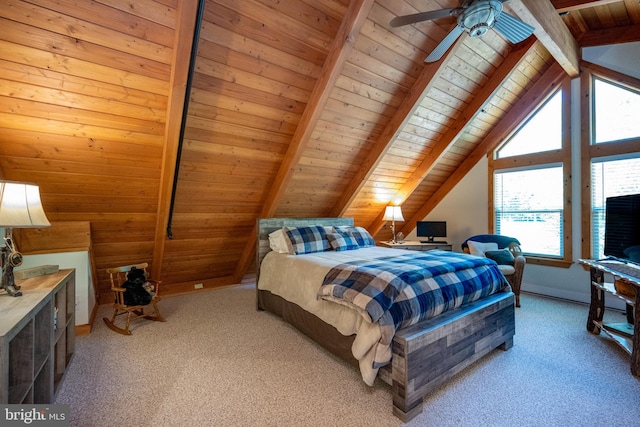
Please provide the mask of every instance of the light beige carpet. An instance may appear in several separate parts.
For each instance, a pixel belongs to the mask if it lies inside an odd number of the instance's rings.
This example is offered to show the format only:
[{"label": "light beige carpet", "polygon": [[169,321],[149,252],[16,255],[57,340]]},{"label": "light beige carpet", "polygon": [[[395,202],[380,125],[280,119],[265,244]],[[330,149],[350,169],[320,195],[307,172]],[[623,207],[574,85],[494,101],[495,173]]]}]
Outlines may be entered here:
[{"label": "light beige carpet", "polygon": [[[363,383],[357,370],[324,351],[300,333],[271,314],[255,310],[255,286],[251,283],[232,287],[163,299],[160,306],[167,323],[135,321],[132,336],[118,335],[107,328],[101,320],[109,306],[101,307],[93,333],[76,339],[76,352],[56,401],[70,405],[73,426],[397,426],[402,424],[392,413],[390,388],[379,381],[371,388]],[[459,375],[430,396],[422,414],[406,425],[414,426],[637,426],[640,419],[640,380],[630,374],[628,355],[612,342],[586,332],[587,306],[523,294],[521,308],[516,310],[516,333],[514,347],[506,352],[497,350]],[[623,322],[623,313],[608,311],[610,321]]]}]

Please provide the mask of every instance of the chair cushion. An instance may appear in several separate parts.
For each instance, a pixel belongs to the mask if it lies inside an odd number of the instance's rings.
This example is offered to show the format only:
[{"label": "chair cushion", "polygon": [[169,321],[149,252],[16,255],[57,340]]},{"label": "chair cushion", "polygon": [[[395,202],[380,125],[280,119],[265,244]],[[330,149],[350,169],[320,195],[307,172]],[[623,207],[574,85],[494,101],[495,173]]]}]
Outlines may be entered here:
[{"label": "chair cushion", "polygon": [[520,246],[518,239],[511,237],[502,235],[488,234],[482,234],[470,237],[461,245],[463,250],[467,247],[468,241],[480,242],[482,243],[491,242],[495,242],[498,244],[498,248],[501,249],[508,247],[510,243],[515,243]]},{"label": "chair cushion", "polygon": [[470,254],[480,256],[485,256],[485,252],[490,251],[498,251],[498,244],[494,242],[486,242],[486,243],[468,240],[467,242]]},{"label": "chair cushion", "polygon": [[503,274],[503,275],[507,276],[512,275],[515,273],[515,267],[510,265],[498,265],[498,267]]},{"label": "chair cushion", "polygon": [[509,265],[513,266],[515,260],[513,254],[507,249],[501,249],[503,250],[489,251],[485,251],[485,256],[495,261],[499,265]]}]

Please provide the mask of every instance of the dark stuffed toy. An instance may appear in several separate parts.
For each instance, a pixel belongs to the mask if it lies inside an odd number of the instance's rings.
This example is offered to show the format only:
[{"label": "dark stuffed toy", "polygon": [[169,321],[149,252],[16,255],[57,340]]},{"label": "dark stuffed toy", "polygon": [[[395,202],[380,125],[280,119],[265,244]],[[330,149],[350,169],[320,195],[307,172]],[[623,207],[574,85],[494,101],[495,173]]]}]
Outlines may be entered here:
[{"label": "dark stuffed toy", "polygon": [[146,305],[150,303],[152,299],[152,296],[145,287],[146,278],[143,270],[132,267],[130,271],[127,274],[127,279],[121,286],[126,289],[124,296],[124,301],[125,305]]}]

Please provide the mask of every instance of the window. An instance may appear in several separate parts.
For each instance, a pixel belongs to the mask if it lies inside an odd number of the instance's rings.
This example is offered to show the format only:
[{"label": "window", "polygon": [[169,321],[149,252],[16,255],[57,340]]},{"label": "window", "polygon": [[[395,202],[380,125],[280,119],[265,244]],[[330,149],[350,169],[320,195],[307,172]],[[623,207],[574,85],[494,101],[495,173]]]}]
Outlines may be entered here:
[{"label": "window", "polygon": [[562,99],[570,94],[570,85],[568,81],[548,95],[524,124],[522,124],[504,144],[495,151],[495,158],[490,163],[493,169],[493,199],[494,219],[493,228],[495,233],[515,237],[520,241],[523,252],[531,259],[535,258],[537,263],[564,266],[571,257],[571,246],[565,246],[571,231],[571,223],[564,220],[569,216],[570,206],[566,200],[565,193],[571,184],[570,169],[570,137],[569,133],[570,109]]},{"label": "window", "polygon": [[592,235],[593,247],[592,258],[597,259],[604,258],[604,238],[606,198],[616,196],[640,193],[640,157],[620,160],[608,160],[594,161],[592,164],[591,174],[592,190]]},{"label": "window", "polygon": [[614,84],[599,78],[594,78],[593,97],[594,124],[593,135],[593,142],[596,143],[612,142],[640,136],[640,120],[638,120],[638,115],[640,111],[640,93]]},{"label": "window", "polygon": [[562,148],[562,92],[558,91],[544,104],[540,108],[497,152],[497,158],[502,158],[519,155],[541,152],[556,149]]},{"label": "window", "polygon": [[564,253],[563,242],[563,169],[561,165],[536,169],[510,172],[495,172],[495,223],[496,233],[516,237],[521,243],[526,254],[558,257],[562,257]]},{"label": "window", "polygon": [[593,126],[590,139],[592,144],[606,143],[611,146],[604,156],[598,157],[599,152],[594,152],[590,160],[591,180],[591,251],[589,257],[597,259],[604,257],[604,239],[606,198],[616,196],[640,193],[640,153],[621,143],[640,138],[640,122],[637,117],[640,110],[640,91],[625,87],[594,76],[592,80],[592,95]]}]

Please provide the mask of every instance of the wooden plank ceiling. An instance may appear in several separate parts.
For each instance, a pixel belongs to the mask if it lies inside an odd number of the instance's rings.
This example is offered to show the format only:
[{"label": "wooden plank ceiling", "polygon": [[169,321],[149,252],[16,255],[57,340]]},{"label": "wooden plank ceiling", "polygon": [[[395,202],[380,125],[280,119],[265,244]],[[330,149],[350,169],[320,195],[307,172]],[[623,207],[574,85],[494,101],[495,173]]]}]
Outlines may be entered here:
[{"label": "wooden plank ceiling", "polygon": [[[640,40],[640,7],[637,1],[515,0],[505,3],[506,10],[535,26],[535,35],[514,47],[493,30],[479,40],[462,36],[440,62],[426,64],[423,60],[456,23],[452,17],[395,28],[388,26],[394,16],[457,6],[457,0],[205,0],[201,25],[195,26],[197,2],[173,0],[92,0],[6,0],[0,18],[0,178],[38,182],[47,214],[52,221],[90,221],[101,303],[108,301],[108,284],[103,270],[109,266],[148,261],[169,292],[183,292],[202,282],[207,287],[236,283],[253,265],[256,218],[270,216],[350,216],[381,238],[389,238],[381,218],[387,203],[402,203],[407,233],[416,220],[423,218],[487,151],[498,145],[547,90],[579,72],[579,47]],[[186,93],[190,53],[195,28],[199,30],[191,87]],[[165,233],[170,218],[172,239]],[[182,111],[188,109],[182,133]]]}]

